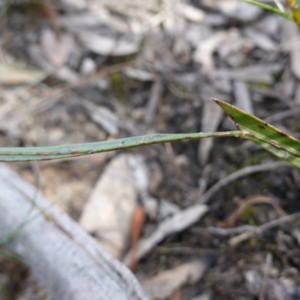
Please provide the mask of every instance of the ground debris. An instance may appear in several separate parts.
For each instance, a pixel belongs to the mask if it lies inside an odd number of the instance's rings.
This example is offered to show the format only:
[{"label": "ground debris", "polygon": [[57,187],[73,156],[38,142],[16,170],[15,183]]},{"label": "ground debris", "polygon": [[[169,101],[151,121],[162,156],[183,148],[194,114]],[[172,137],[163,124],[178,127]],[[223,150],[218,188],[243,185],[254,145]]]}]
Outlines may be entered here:
[{"label": "ground debris", "polygon": [[[0,113],[0,146],[39,146],[91,142],[162,132],[177,133],[235,129],[234,124],[210,101],[211,97],[229,102],[299,137],[300,74],[298,32],[294,24],[242,1],[230,0],[203,0],[199,1],[177,0],[152,1],[134,0],[58,0],[51,3],[51,13],[44,11],[30,1],[13,1],[4,6],[1,0]],[[174,299],[233,299],[264,299],[297,299],[300,284],[299,229],[299,172],[283,162],[279,162],[250,142],[242,143],[232,139],[208,139],[197,142],[188,141],[92,155],[85,158],[35,163],[20,163],[10,165],[25,179],[34,184],[40,181],[40,188],[50,201],[78,221],[111,251],[133,269],[139,279],[148,278],[150,291],[150,274],[173,274],[181,269],[180,281],[168,280],[168,295]],[[210,253],[216,255],[216,263],[204,277],[199,276],[203,262],[198,257]],[[29,275],[15,266],[15,272],[24,275],[19,281],[18,294],[9,300],[22,299],[30,292],[31,282],[27,290],[22,283]],[[17,283],[9,271],[0,270],[0,299],[2,278],[5,288]],[[246,205],[239,210],[241,199],[250,199],[254,195],[259,195],[260,199],[271,199],[257,205]],[[187,269],[193,269],[199,275],[189,286],[185,284],[189,278]],[[272,254],[272,263],[266,273],[267,256]],[[89,208],[89,201],[97,203],[95,208]],[[220,227],[222,221],[231,227]]]}]

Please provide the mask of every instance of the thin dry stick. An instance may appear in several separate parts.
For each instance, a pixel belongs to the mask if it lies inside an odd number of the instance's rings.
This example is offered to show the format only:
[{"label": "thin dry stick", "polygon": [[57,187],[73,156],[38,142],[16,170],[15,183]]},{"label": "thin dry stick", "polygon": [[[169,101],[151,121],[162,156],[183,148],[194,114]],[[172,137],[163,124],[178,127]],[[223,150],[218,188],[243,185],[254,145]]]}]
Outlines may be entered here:
[{"label": "thin dry stick", "polygon": [[244,199],[239,203],[238,207],[226,220],[222,222],[218,222],[221,227],[225,227],[226,228],[230,227],[234,227],[238,219],[248,207],[249,207],[256,204],[268,204],[273,206],[279,216],[283,216],[287,215],[275,200],[269,197],[267,197],[260,195],[254,195]]},{"label": "thin dry stick", "polygon": [[212,227],[208,227],[207,230],[210,233],[222,236],[226,236],[234,234],[238,234],[246,232],[255,230],[256,228],[255,226],[247,225],[243,225],[241,226],[236,227],[232,228],[226,228]]},{"label": "thin dry stick", "polygon": [[230,246],[235,247],[242,242],[253,237],[257,235],[261,235],[264,232],[268,230],[281,225],[285,223],[294,221],[295,220],[300,217],[300,213],[296,213],[294,214],[288,215],[266,223],[258,227],[251,231],[243,233],[240,235],[233,238],[229,241]]},{"label": "thin dry stick", "polygon": [[241,169],[233,173],[222,179],[209,189],[204,195],[200,197],[200,199],[199,203],[207,203],[215,193],[228,184],[233,181],[241,177],[249,175],[253,173],[260,172],[268,171],[281,167],[286,167],[290,166],[290,164],[283,162],[271,162],[273,163],[268,163],[259,165],[249,166]]}]

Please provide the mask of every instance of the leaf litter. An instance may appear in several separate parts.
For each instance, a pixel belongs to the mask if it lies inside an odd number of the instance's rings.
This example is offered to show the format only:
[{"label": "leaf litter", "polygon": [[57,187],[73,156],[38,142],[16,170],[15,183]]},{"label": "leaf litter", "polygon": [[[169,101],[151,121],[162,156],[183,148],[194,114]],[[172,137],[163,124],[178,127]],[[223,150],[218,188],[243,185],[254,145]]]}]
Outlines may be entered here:
[{"label": "leaf litter", "polygon": [[[43,17],[36,11],[34,23],[24,11],[12,6],[9,15],[1,15],[1,88],[0,104],[1,127],[0,142],[2,146],[34,145],[38,146],[90,142],[130,136],[132,132],[142,135],[164,131],[173,133],[227,130],[228,123],[217,106],[208,100],[213,97],[232,103],[262,119],[275,120],[297,137],[299,130],[298,117],[299,89],[297,85],[299,74],[297,33],[292,24],[265,13],[259,8],[235,0],[193,1],[75,1],[61,0],[52,5],[60,26],[60,37],[56,35],[53,20]],[[146,290],[155,290],[165,276],[169,278],[165,287],[168,292],[160,295],[162,300],[175,295],[184,299],[197,299],[202,296],[211,299],[253,299],[259,294],[270,300],[275,295],[284,295],[286,299],[294,299],[299,287],[299,222],[295,216],[300,210],[296,178],[299,171],[291,167],[285,168],[270,155],[252,146],[246,147],[231,139],[208,141],[174,143],[171,151],[169,145],[159,145],[132,150],[125,154],[117,152],[78,159],[39,163],[39,174],[44,180],[43,193],[76,220],[83,216],[89,198],[106,199],[101,209],[91,210],[94,214],[101,214],[92,230],[99,242],[108,242],[112,237],[112,230],[120,229],[119,242],[114,238],[115,245],[110,250],[128,264],[134,264],[136,276],[143,282],[147,282]],[[272,206],[262,205],[263,209],[246,208],[233,228],[219,228],[217,222],[226,219],[243,200],[258,194],[273,200],[286,212],[287,216],[277,216]],[[212,250],[217,264],[207,266],[209,273],[202,273],[191,283],[187,266],[200,270],[205,262],[204,256]],[[12,165],[27,181],[35,182],[33,166],[26,162]],[[116,160],[138,159],[135,165],[113,167]],[[270,253],[274,257],[271,263],[272,281],[266,274],[264,266]],[[137,221],[137,232],[133,233],[135,216],[139,214],[139,206],[144,210],[144,216]],[[7,283],[12,279],[7,267],[0,273]],[[124,202],[133,204],[128,212],[119,212]],[[222,229],[237,230],[222,236],[217,234]],[[100,184],[108,193],[97,196]],[[161,175],[154,175],[153,165],[159,166]],[[11,299],[17,299],[7,284],[7,292]],[[113,185],[123,176],[124,180],[117,188]],[[181,275],[175,280],[170,280],[178,271]],[[19,284],[19,296],[26,293]],[[110,225],[106,218],[115,219],[114,225]],[[104,179],[109,169],[112,175],[109,179]],[[111,213],[104,213],[111,206]]]}]

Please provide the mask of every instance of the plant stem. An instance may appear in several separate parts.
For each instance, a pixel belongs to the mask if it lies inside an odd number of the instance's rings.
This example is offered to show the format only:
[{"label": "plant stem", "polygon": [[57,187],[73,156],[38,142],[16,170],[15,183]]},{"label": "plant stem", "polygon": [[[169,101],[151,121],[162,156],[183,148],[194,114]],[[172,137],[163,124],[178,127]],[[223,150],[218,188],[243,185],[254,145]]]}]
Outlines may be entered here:
[{"label": "plant stem", "polygon": [[294,19],[293,15],[290,14],[282,11],[279,9],[273,6],[263,3],[259,1],[251,0],[242,0],[247,3],[252,4],[261,8],[269,11],[287,19],[293,21]]},{"label": "plant stem", "polygon": [[154,134],[120,139],[108,141],[103,141],[91,143],[77,144],[57,146],[39,147],[23,147],[6,148],[4,147],[0,148],[0,161],[19,161],[42,160],[58,159],[71,157],[75,157],[110,151],[137,147],[161,143],[179,141],[189,139],[196,139],[212,137],[244,137],[244,134],[240,131],[229,131],[226,132],[202,133],[204,132],[194,133],[170,134]]}]

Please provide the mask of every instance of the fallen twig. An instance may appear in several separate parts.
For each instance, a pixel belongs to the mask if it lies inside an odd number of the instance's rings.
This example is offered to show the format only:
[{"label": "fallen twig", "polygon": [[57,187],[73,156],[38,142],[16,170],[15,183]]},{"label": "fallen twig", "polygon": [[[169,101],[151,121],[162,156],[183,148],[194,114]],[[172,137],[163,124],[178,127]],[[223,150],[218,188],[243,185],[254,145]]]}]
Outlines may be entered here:
[{"label": "fallen twig", "polygon": [[242,234],[233,238],[229,241],[230,246],[235,247],[242,242],[253,237],[257,235],[261,235],[264,232],[268,230],[281,225],[285,223],[294,221],[295,220],[300,217],[300,213],[296,213],[286,216],[284,216],[275,220],[266,223],[262,225],[255,228],[254,230],[242,233]]},{"label": "fallen twig", "polygon": [[236,223],[238,218],[242,215],[245,210],[246,209],[251,206],[257,204],[268,204],[272,205],[280,217],[281,216],[285,216],[286,214],[276,201],[274,199],[260,195],[253,195],[255,196],[248,197],[244,199],[240,202],[238,207],[226,220],[222,222],[218,222],[218,224],[222,227],[228,228],[229,227],[234,227]]},{"label": "fallen twig", "polygon": [[273,163],[269,163],[258,165],[248,166],[228,175],[228,176],[222,179],[209,189],[204,195],[200,197],[199,203],[207,203],[217,191],[231,182],[241,177],[249,175],[253,173],[260,172],[268,171],[281,167],[286,167],[291,166],[287,163],[283,162],[271,162]]},{"label": "fallen twig", "polygon": [[234,234],[238,234],[250,231],[252,231],[256,229],[256,226],[244,225],[240,226],[231,228],[225,228],[215,227],[211,226],[207,228],[192,228],[191,230],[192,232],[198,234],[205,233],[209,232],[208,233],[221,236],[228,236]]},{"label": "fallen twig", "polygon": [[[3,164],[0,164],[0,238],[7,237],[9,233],[16,229],[16,225],[27,219],[26,224],[10,242],[8,246],[15,253],[21,256],[30,267],[39,280],[48,290],[54,299],[78,300],[85,299],[130,299],[147,300],[134,276],[127,268],[104,251],[94,239],[90,236],[74,221],[67,215],[52,205],[41,195],[35,196],[37,192],[35,188],[23,180],[15,173]],[[26,214],[32,207],[32,217],[29,221]]]}]

